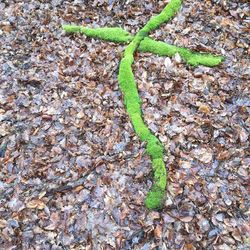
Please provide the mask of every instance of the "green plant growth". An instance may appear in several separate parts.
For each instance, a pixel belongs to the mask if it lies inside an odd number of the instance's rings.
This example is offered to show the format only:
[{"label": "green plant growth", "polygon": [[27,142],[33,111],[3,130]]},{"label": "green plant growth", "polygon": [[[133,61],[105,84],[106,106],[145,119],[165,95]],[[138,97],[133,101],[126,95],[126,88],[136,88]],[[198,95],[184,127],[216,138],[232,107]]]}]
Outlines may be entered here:
[{"label": "green plant growth", "polygon": [[167,56],[171,57],[178,53],[183,60],[188,64],[194,66],[203,65],[211,67],[218,65],[223,61],[223,57],[219,56],[214,56],[210,54],[204,54],[193,52],[188,49],[179,47],[162,42],[153,40],[148,37],[149,33],[155,30],[162,24],[170,20],[181,7],[182,1],[180,0],[171,0],[169,4],[165,7],[159,15],[152,17],[142,29],[134,36],[131,35],[126,31],[121,28],[100,28],[94,29],[73,25],[63,25],[63,29],[68,33],[76,33],[76,32],[84,34],[88,37],[95,38],[118,43],[128,43],[120,63],[118,79],[120,88],[123,94],[125,106],[135,131],[141,140],[147,143],[146,150],[152,161],[153,175],[153,185],[146,198],[145,203],[148,209],[159,209],[163,207],[167,182],[167,173],[164,162],[164,147],[157,137],[149,130],[143,119],[141,108],[141,100],[139,95],[137,86],[132,69],[132,65],[134,61],[134,53],[138,50],[142,52],[149,52],[161,56]]},{"label": "green plant growth", "polygon": [[66,32],[71,33],[80,33],[84,34],[89,37],[102,39],[103,40],[115,42],[119,42],[124,43],[129,41],[133,39],[133,37],[126,31],[121,28],[95,28],[97,29],[87,28],[82,26],[70,25],[63,25],[63,28]]}]

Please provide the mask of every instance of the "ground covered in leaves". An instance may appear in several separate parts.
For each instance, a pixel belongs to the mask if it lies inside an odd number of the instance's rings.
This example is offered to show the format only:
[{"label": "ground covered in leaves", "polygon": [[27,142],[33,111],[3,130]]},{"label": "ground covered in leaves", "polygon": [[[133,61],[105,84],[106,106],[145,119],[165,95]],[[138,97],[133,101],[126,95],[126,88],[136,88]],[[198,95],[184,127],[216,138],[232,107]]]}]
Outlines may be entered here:
[{"label": "ground covered in leaves", "polygon": [[151,185],[151,161],[145,154],[145,145],[140,142],[134,132],[123,105],[117,81],[118,66],[124,46],[90,39],[80,35],[66,35],[61,29],[61,25],[67,23],[82,24],[90,27],[119,26],[135,34],[152,15],[160,12],[168,1],[75,0],[71,1],[52,0],[16,1],[9,0],[0,2],[0,241],[1,249],[139,249],[143,250],[160,249],[216,249],[220,250],[249,249],[250,229],[247,219],[249,215],[249,200],[247,188],[250,161],[249,150],[250,111],[249,88],[249,48],[247,38],[247,1],[211,1],[185,0],[180,12],[171,22],[152,34],[152,38],[196,50],[225,56],[226,60],[221,66],[210,69],[206,67],[193,68],[183,64],[178,55],[171,59],[148,54],[137,53],[134,70],[143,102],[143,110],[146,123],[165,145],[167,153],[165,160],[169,174],[168,197],[162,211],[148,211],[144,205],[145,196]]}]

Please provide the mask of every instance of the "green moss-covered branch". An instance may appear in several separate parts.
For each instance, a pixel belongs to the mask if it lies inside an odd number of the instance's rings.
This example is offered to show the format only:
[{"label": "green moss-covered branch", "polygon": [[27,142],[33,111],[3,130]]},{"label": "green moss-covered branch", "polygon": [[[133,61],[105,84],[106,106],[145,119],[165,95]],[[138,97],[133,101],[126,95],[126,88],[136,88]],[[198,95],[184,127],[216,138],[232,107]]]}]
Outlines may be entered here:
[{"label": "green moss-covered branch", "polygon": [[184,48],[179,47],[162,42],[158,41],[155,41],[149,38],[145,38],[141,43],[139,49],[140,51],[145,52],[150,52],[156,54],[160,56],[167,56],[171,57],[173,56],[177,53],[179,53],[182,59],[188,64],[194,66],[204,65],[205,66],[211,67],[219,65],[225,59],[221,56],[214,56],[210,54],[193,52],[191,50]]},{"label": "green moss-covered branch", "polygon": [[65,32],[70,33],[80,33],[84,34],[89,37],[101,39],[106,41],[117,42],[125,43],[132,40],[133,38],[128,32],[121,28],[116,27],[112,28],[96,28],[94,29],[81,26],[73,25],[63,25],[62,27]]},{"label": "green moss-covered branch", "polygon": [[167,56],[171,57],[178,53],[187,64],[194,66],[203,65],[211,67],[219,64],[223,61],[223,57],[193,52],[185,48],[182,48],[162,42],[159,42],[148,38],[148,34],[159,27],[163,23],[169,21],[181,7],[182,0],[171,0],[170,2],[159,15],[152,17],[144,27],[134,36],[131,35],[126,31],[120,28],[100,28],[92,29],[81,26],[69,25],[64,25],[63,28],[66,32],[71,33],[79,32],[89,37],[95,38],[118,43],[129,43],[125,50],[123,57],[120,63],[118,79],[120,88],[123,94],[125,106],[135,131],[141,140],[147,143],[146,150],[152,161],[153,175],[153,185],[146,198],[145,203],[149,209],[158,209],[162,207],[164,203],[166,184],[167,186],[167,173],[164,162],[164,147],[156,136],[154,136],[145,123],[143,119],[141,108],[141,101],[132,69],[132,65],[134,61],[134,53],[138,50],[142,52],[150,52],[162,56]]},{"label": "green moss-covered branch", "polygon": [[[182,59],[188,64],[194,66],[204,65],[205,66],[211,67],[219,65],[225,59],[221,56],[213,56],[212,54],[193,52],[188,49],[175,46],[164,42],[158,41],[145,37],[141,42],[139,46],[138,50],[142,52],[149,52],[161,56],[166,56],[171,57],[178,53],[179,53]],[[68,25],[63,25],[63,29],[68,33],[82,33],[89,37],[96,38],[112,42],[121,43],[127,43],[133,40],[133,36],[126,31],[120,28],[99,28],[95,29],[83,28],[82,26]]]},{"label": "green moss-covered branch", "polygon": [[132,70],[132,66],[134,59],[134,54],[143,39],[151,32],[157,28],[163,23],[171,19],[181,6],[181,0],[172,0],[158,16],[152,17],[149,21],[136,35],[125,50],[123,59],[121,60],[118,78],[120,86],[124,96],[125,105],[136,133],[143,141],[147,142],[146,150],[152,160],[152,164],[154,175],[153,179],[154,181],[153,185],[147,196],[145,203],[149,209],[157,209],[161,208],[164,202],[166,183],[167,185],[167,173],[163,159],[164,153],[164,148],[160,141],[151,132],[145,124],[142,117],[141,106],[141,102]]}]

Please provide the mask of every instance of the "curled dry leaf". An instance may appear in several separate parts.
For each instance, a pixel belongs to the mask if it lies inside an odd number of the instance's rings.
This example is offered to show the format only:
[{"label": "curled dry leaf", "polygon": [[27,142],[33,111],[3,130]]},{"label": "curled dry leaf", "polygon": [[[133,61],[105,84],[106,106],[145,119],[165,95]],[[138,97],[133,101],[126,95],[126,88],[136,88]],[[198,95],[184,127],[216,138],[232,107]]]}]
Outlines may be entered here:
[{"label": "curled dry leaf", "polygon": [[199,106],[199,111],[203,113],[208,114],[210,113],[210,107],[208,105],[202,104]]},{"label": "curled dry leaf", "polygon": [[179,221],[186,222],[190,222],[194,219],[193,218],[192,216],[185,216],[187,217],[182,217],[178,218],[181,220]]},{"label": "curled dry leaf", "polygon": [[7,221],[3,219],[0,219],[0,228],[5,228],[7,225]]},{"label": "curled dry leaf", "polygon": [[45,206],[44,202],[38,199],[33,200],[29,201],[26,205],[26,207],[32,209],[36,208],[40,210],[41,210],[45,208]]}]

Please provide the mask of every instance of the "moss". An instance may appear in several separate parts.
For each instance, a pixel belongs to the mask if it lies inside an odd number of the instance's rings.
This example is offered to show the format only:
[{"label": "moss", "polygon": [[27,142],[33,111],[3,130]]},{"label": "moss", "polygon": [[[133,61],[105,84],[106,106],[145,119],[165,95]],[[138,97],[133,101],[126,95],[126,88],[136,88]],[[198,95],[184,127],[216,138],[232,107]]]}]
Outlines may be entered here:
[{"label": "moss", "polygon": [[165,193],[165,189],[161,189],[156,186],[152,186],[154,187],[148,192],[145,202],[146,207],[149,209],[153,210],[162,209],[163,205],[164,205]]},{"label": "moss", "polygon": [[152,161],[152,165],[154,172],[154,184],[149,192],[145,201],[146,206],[150,209],[160,209],[163,207],[165,198],[165,188],[167,184],[167,173],[165,167],[164,161],[161,159],[153,159]]},{"label": "moss", "polygon": [[160,142],[156,137],[152,137],[152,136],[148,138],[148,141],[146,149],[147,153],[151,156],[152,159],[156,159],[164,157],[163,156],[164,148]]},{"label": "moss", "polygon": [[77,32],[82,33],[89,37],[96,38],[108,41],[125,43],[133,39],[133,38],[128,32],[121,28],[115,28],[117,27],[111,28],[95,28],[95,29],[83,27],[84,26],[68,25],[63,25],[62,27],[64,31],[65,31],[68,33],[75,33]]},{"label": "moss", "polygon": [[142,140],[147,142],[147,153],[151,156],[154,175],[153,179],[154,183],[152,188],[147,197],[145,203],[149,209],[156,209],[161,207],[164,201],[166,184],[167,175],[163,159],[163,146],[160,142],[150,131],[147,127],[142,118],[140,101],[136,84],[132,70],[132,66],[134,59],[134,54],[142,41],[149,33],[159,27],[163,23],[171,19],[181,5],[181,0],[172,0],[159,15],[152,18],[149,21],[136,35],[125,50],[123,59],[121,60],[118,77],[120,88],[123,92],[126,108],[136,133],[140,138]]},{"label": "moss", "polygon": [[171,0],[170,2],[159,15],[152,17],[142,29],[133,37],[126,31],[120,28],[102,28],[92,29],[80,26],[68,25],[64,25],[63,28],[66,32],[72,33],[79,32],[85,34],[86,36],[119,43],[123,43],[130,42],[126,48],[122,59],[120,63],[118,79],[120,88],[123,94],[125,106],[135,131],[141,140],[147,142],[146,151],[151,158],[153,171],[153,185],[147,196],[145,203],[148,209],[160,209],[164,204],[165,194],[165,190],[167,183],[167,173],[163,159],[164,153],[164,147],[156,136],[153,135],[143,120],[141,108],[141,101],[132,69],[132,65],[134,61],[134,54],[137,49],[142,52],[150,52],[162,56],[173,56],[177,53],[179,53],[183,60],[187,63],[193,66],[203,65],[211,67],[219,64],[223,61],[223,57],[207,54],[195,53],[187,49],[179,47],[162,42],[155,41],[147,37],[150,32],[158,28],[163,23],[169,21],[180,8],[182,1],[180,0]]},{"label": "moss", "polygon": [[163,10],[160,14],[151,18],[147,24],[143,27],[142,31],[148,34],[150,32],[151,32],[156,29],[162,24],[169,21],[181,7],[182,1],[180,0],[172,0]]},{"label": "moss", "polygon": [[219,65],[225,59],[221,56],[214,56],[210,54],[200,53],[196,53],[184,48],[182,48],[162,42],[158,41],[155,41],[149,38],[145,38],[141,43],[139,49],[142,52],[149,52],[162,56],[168,56],[172,57],[173,56],[177,53],[179,53],[183,60],[190,65],[195,66],[202,65],[211,67]]},{"label": "moss", "polygon": [[178,50],[175,46],[167,44],[163,42],[157,42],[149,38],[145,38],[141,43],[139,49],[142,52],[149,52],[162,56],[170,56],[170,57],[175,55],[178,51]]},{"label": "moss", "polygon": [[[216,66],[222,63],[224,59],[222,56],[214,56],[210,54],[202,53],[196,53],[184,48],[179,47],[165,43],[166,42],[156,41],[151,39],[146,36],[140,43],[139,47],[139,51],[144,52],[149,52],[161,56],[167,56],[172,57],[178,52],[182,58],[186,63],[195,67],[201,65],[212,67]],[[67,33],[82,33],[89,37],[96,38],[108,41],[119,43],[126,43],[132,40],[134,38],[128,32],[119,28],[109,28],[87,29],[81,26],[68,25],[64,25],[63,28]],[[133,47],[129,47],[132,51],[127,50],[128,56],[133,51]],[[148,33],[144,32],[141,32],[141,36],[144,36]],[[133,58],[131,56],[130,61],[133,61]]]},{"label": "moss", "polygon": [[220,56],[218,56],[216,57],[209,54],[195,54],[191,56],[190,56],[186,62],[191,65],[194,66],[204,65],[205,66],[212,67],[216,66],[220,64],[224,61],[224,57]]}]

